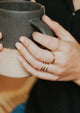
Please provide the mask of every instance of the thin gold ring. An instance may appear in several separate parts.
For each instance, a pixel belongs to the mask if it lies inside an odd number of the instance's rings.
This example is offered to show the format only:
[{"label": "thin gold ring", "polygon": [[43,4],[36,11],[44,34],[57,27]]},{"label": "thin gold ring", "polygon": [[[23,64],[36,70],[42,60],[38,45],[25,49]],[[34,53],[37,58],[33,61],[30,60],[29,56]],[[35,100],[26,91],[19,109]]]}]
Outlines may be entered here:
[{"label": "thin gold ring", "polygon": [[55,61],[55,55],[53,51],[52,50],[53,60],[51,64],[53,64]]},{"label": "thin gold ring", "polygon": [[47,72],[48,70],[49,64],[43,63],[43,65],[40,70],[41,71]]},{"label": "thin gold ring", "polygon": [[52,62],[53,64],[55,60],[55,56],[54,51],[55,51],[59,48],[60,42],[59,38],[58,41],[58,46],[53,50],[51,50],[53,56],[53,60]]}]

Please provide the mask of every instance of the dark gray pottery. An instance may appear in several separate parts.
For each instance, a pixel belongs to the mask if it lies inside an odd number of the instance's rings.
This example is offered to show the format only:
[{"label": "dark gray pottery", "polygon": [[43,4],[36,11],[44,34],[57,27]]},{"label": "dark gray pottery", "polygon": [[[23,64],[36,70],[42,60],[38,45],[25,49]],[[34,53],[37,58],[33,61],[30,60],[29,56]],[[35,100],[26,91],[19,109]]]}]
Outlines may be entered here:
[{"label": "dark gray pottery", "polygon": [[22,1],[16,2],[18,1],[14,2],[16,1],[13,2],[9,1],[4,1],[2,2],[1,0],[0,5],[0,33],[1,31],[3,35],[3,39],[0,42],[3,43],[4,47],[6,48],[10,48],[15,49],[15,44],[18,40],[19,42],[19,37],[22,36],[26,36],[32,40],[32,33],[35,31],[39,31],[45,34],[52,35],[53,37],[53,34],[49,27],[41,20],[42,15],[45,14],[45,7],[42,5],[38,3],[34,3],[29,1]]}]

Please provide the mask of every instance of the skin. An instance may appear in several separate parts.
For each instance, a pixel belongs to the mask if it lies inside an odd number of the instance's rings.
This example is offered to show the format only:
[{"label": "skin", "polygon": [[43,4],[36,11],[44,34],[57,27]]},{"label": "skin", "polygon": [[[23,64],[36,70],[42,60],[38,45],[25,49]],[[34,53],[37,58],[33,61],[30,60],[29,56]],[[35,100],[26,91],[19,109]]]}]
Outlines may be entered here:
[{"label": "skin", "polygon": [[74,11],[76,11],[80,9],[80,0],[73,0]]},{"label": "skin", "polygon": [[[79,44],[71,34],[66,30],[58,23],[52,20],[48,17],[45,14],[42,18],[42,19],[50,28],[55,33],[58,38],[53,37],[51,36],[45,35],[41,33],[37,32],[34,32],[32,36],[34,40],[45,47],[49,49],[50,50],[44,50],[39,47],[33,42],[31,40],[24,36],[20,37],[20,42],[18,42],[16,43],[16,47],[20,53],[21,55],[22,56],[18,56],[18,59],[25,69],[34,76],[42,79],[54,81],[73,81],[77,83],[79,86],[80,72],[80,46]],[[43,62],[49,63],[48,70],[47,72],[40,71],[41,67],[43,66]],[[55,56],[55,61],[52,65],[51,63],[53,60],[53,56],[52,52],[54,52]],[[59,42],[60,40],[60,44]]]}]

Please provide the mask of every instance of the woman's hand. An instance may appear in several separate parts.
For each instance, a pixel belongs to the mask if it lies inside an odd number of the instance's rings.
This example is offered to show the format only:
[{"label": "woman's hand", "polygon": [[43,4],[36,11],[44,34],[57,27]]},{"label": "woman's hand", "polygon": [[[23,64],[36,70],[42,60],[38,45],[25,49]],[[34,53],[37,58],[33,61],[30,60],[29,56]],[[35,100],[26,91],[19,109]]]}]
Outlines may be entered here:
[{"label": "woman's hand", "polygon": [[[80,76],[80,46],[79,44],[71,34],[66,30],[58,23],[52,20],[48,17],[45,14],[42,19],[52,30],[58,38],[50,36],[40,33],[36,32],[32,35],[34,40],[39,43],[45,47],[49,49],[49,50],[42,49],[39,47],[29,39],[26,37],[20,37],[20,39],[21,43],[17,42],[16,45],[16,46],[18,50],[21,54],[22,55],[18,57],[19,60],[26,70],[34,76],[42,79],[56,81],[72,81],[79,82]],[[43,67],[46,66],[47,72],[41,71],[42,67]],[[55,59],[54,63],[52,63],[54,56],[52,53],[56,54],[55,55]],[[43,61],[44,63],[45,61],[46,65],[44,65]]]}]

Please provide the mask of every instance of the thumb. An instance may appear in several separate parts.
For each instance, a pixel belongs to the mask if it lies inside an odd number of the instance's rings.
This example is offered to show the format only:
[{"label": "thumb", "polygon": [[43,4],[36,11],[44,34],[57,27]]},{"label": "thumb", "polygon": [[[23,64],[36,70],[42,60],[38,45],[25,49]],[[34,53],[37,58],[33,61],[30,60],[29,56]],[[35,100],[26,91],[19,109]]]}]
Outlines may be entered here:
[{"label": "thumb", "polygon": [[59,39],[66,41],[72,41],[77,42],[73,36],[66,30],[58,23],[50,19],[48,16],[44,15],[42,18],[42,19],[52,30]]}]

